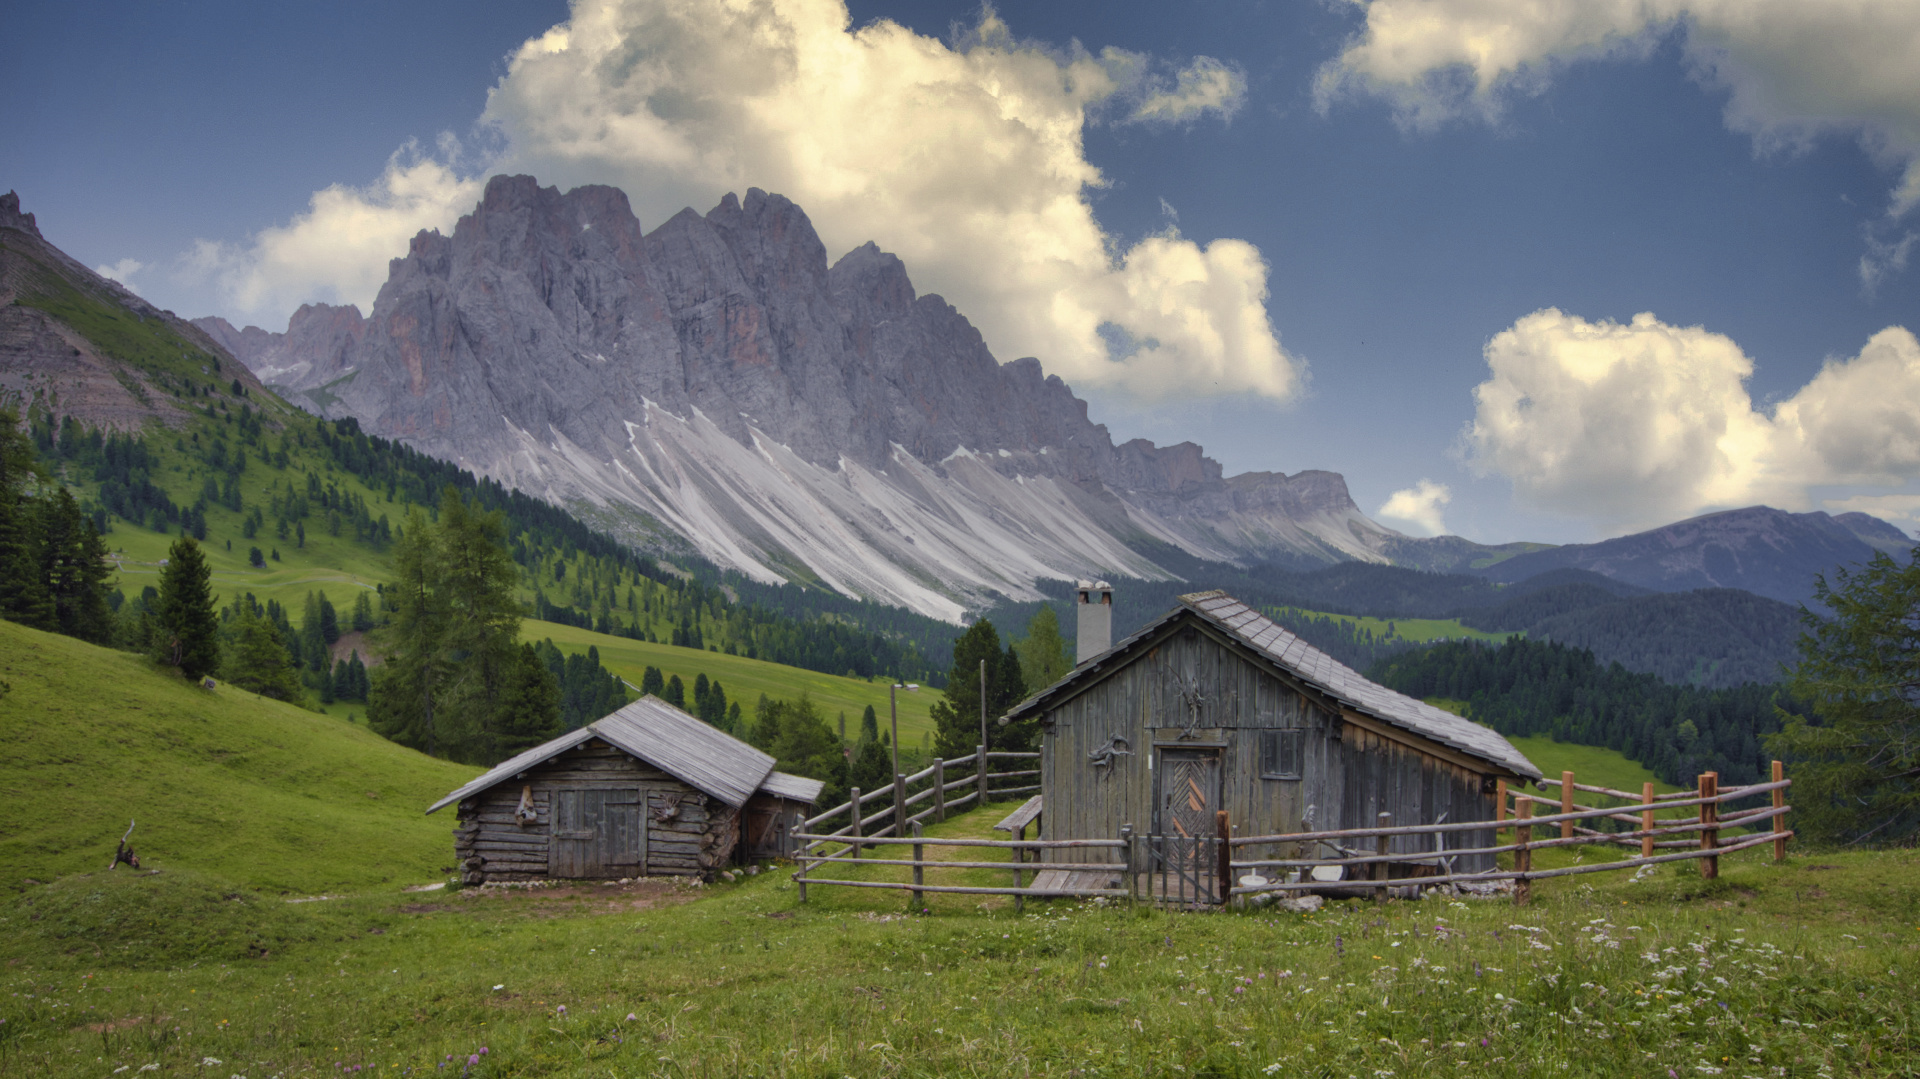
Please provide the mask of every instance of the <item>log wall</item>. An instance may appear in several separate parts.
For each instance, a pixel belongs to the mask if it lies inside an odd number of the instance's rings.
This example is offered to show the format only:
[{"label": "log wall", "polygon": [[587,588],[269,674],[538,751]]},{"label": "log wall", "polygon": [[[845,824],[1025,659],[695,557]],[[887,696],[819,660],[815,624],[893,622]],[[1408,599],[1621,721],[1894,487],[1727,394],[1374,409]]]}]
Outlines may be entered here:
[{"label": "log wall", "polygon": [[[593,739],[513,778],[460,802],[454,847],[465,884],[548,879],[554,793],[563,790],[639,790],[645,798],[644,851],[639,871],[646,875],[707,875],[731,861],[740,836],[740,811],[598,739]],[[529,822],[515,818],[524,790],[529,793],[534,815]],[[604,871],[601,876],[625,876],[635,871],[631,866]]]}]

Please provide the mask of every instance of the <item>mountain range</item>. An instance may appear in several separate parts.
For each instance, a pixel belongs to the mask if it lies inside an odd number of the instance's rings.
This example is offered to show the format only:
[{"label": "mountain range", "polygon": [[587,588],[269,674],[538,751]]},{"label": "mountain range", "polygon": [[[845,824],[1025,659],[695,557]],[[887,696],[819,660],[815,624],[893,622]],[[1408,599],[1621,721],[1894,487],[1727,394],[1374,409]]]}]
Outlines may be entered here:
[{"label": "mountain range", "polygon": [[[316,305],[300,309],[282,335],[205,319],[198,324],[293,399],[568,506],[598,526],[646,546],[683,549],[765,581],[811,582],[952,620],[998,596],[1033,599],[1036,578],[1107,575],[1164,580],[1172,572],[1145,552],[1164,547],[1213,562],[1396,562],[1427,544],[1379,525],[1357,509],[1340,475],[1322,471],[1226,475],[1196,444],[1115,443],[1068,386],[1030,357],[1000,364],[967,319],[938,296],[917,294],[901,261],[868,243],[832,263],[802,209],[756,188],[701,215],[688,209],[645,233],[618,189],[586,186],[564,193],[528,178],[500,176],[449,236],[423,231],[396,261],[371,313]],[[1481,559],[1507,553],[1472,546]]]},{"label": "mountain range", "polygon": [[[1030,357],[1000,364],[965,318],[938,296],[917,294],[901,261],[868,243],[832,263],[802,210],[786,199],[753,189],[701,215],[689,210],[644,233],[620,190],[590,186],[563,193],[526,177],[496,177],[450,236],[422,231],[396,260],[369,316],[350,306],[302,306],[282,333],[165,313],[48,245],[13,194],[0,200],[0,397],[117,429],[178,421],[179,401],[156,389],[215,379],[273,388],[299,403],[567,507],[592,525],[655,552],[692,555],[760,581],[818,586],[952,621],[999,603],[1040,600],[1039,581],[1097,575],[1172,582],[1239,565],[1302,571],[1344,562],[1472,575],[1505,584],[1577,569],[1658,592],[1733,587],[1794,604],[1810,597],[1813,575],[1887,551],[1903,557],[1913,542],[1895,526],[1862,514],[1790,513],[1764,506],[1723,512],[1600,543],[1561,546],[1408,537],[1368,519],[1332,471],[1228,475],[1195,444],[1116,443],[1066,384]],[[113,365],[89,342],[118,324],[160,327],[188,353],[232,356],[241,363]]]}]

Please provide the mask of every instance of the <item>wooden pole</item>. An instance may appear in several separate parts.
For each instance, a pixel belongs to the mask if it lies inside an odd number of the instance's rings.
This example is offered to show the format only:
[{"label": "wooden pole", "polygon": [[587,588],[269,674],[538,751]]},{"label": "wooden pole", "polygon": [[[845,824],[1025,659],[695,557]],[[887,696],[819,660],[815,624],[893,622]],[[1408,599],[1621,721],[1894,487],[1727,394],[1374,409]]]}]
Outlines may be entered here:
[{"label": "wooden pole", "polygon": [[[1383,885],[1390,878],[1390,863],[1378,861],[1372,864],[1372,879],[1381,882],[1383,886],[1374,890],[1374,899],[1378,902],[1385,902],[1388,897],[1388,888]],[[1392,837],[1383,834],[1376,837],[1376,855],[1383,856],[1388,855]],[[1391,828],[1393,819],[1391,812],[1379,812],[1376,825],[1381,828]]]},{"label": "wooden pole", "polygon": [[1507,819],[1506,814],[1508,799],[1508,788],[1506,779],[1499,779],[1496,784],[1496,811],[1495,818],[1496,826],[1494,838],[1496,844],[1501,842],[1501,832],[1505,830],[1500,825]]},{"label": "wooden pole", "polygon": [[[1015,865],[1013,872],[1013,884],[1016,889],[1023,887],[1023,872],[1020,867],[1025,859],[1025,849],[1018,847],[1013,847],[1008,850]],[[1015,899],[1016,914],[1024,911],[1024,897],[1016,894]],[[1022,825],[1015,830],[1015,841],[1024,841],[1025,837],[1026,826]]]},{"label": "wooden pole", "polygon": [[935,811],[934,818],[936,822],[944,822],[946,818],[946,804],[944,766],[943,758],[936,757],[933,761],[933,774]]},{"label": "wooden pole", "polygon": [[987,805],[988,778],[987,753],[984,737],[982,743],[976,747],[977,779],[977,789],[976,808]]},{"label": "wooden pole", "polygon": [[894,835],[896,840],[907,837],[909,809],[906,803],[905,776],[896,771],[893,782],[894,814]]},{"label": "wooden pole", "polygon": [[1231,829],[1229,813],[1225,810],[1221,810],[1216,813],[1216,873],[1218,889],[1218,901],[1225,903],[1233,886],[1231,866]]},{"label": "wooden pole", "polygon": [[[980,741],[983,746],[988,742],[987,727],[987,681],[986,662],[984,658],[980,660],[979,671],[980,693]],[[983,754],[982,761],[982,772],[985,773],[985,759]]]},{"label": "wooden pole", "polygon": [[[1702,826],[1700,841],[1700,850],[1714,850],[1717,846],[1717,828],[1711,827],[1718,820],[1718,807],[1716,803],[1704,802],[1699,806],[1699,822]],[[1717,772],[1708,772],[1700,775],[1698,781],[1698,797],[1709,798],[1717,795]],[[1718,858],[1712,855],[1701,858],[1701,877],[1708,880],[1716,879],[1718,875]]]},{"label": "wooden pole", "polygon": [[[1574,813],[1574,771],[1568,770],[1561,773],[1561,814]],[[1560,829],[1562,838],[1573,838],[1574,822],[1569,820],[1561,823]]]},{"label": "wooden pole", "polygon": [[[1774,843],[1774,859],[1776,863],[1783,861],[1785,856],[1786,840],[1784,833],[1786,832],[1785,813],[1773,817],[1773,831],[1776,836]],[[1784,766],[1782,761],[1774,760],[1771,767],[1771,780],[1776,783],[1784,781]],[[1772,791],[1772,804],[1775,809],[1785,808],[1785,788]]]},{"label": "wooden pole", "polygon": [[[912,903],[917,908],[923,906],[924,896],[919,887],[924,884],[923,869],[924,846],[916,841],[912,848],[912,856],[913,860],[912,877],[914,888],[912,892]],[[915,820],[912,824],[912,835],[915,840],[920,839],[922,834],[922,823]]]},{"label": "wooden pole", "polygon": [[[1655,826],[1655,817],[1653,808],[1644,809],[1641,815],[1642,832],[1651,832]],[[1644,782],[1642,794],[1642,804],[1651,807],[1655,802],[1655,784],[1651,782]],[[1653,857],[1655,840],[1652,834],[1642,836],[1642,857]]]},{"label": "wooden pole", "polygon": [[893,773],[900,774],[899,759],[899,736],[897,718],[897,692],[900,687],[900,683],[896,682],[889,687],[890,702],[890,720]]},{"label": "wooden pole", "polygon": [[1135,848],[1132,824],[1123,822],[1119,836],[1125,845],[1122,860],[1125,872],[1129,909],[1137,908],[1138,894],[1138,886],[1135,863]]},{"label": "wooden pole", "polygon": [[1514,855],[1514,869],[1520,875],[1515,879],[1514,896],[1516,905],[1524,905],[1530,901],[1530,881],[1526,875],[1531,871],[1531,853],[1529,846],[1532,840],[1532,827],[1526,823],[1533,815],[1533,803],[1529,800],[1521,800],[1516,806],[1516,842],[1519,848]]},{"label": "wooden pole", "polygon": [[[852,818],[850,832],[851,836],[856,839],[860,838],[862,833],[862,812],[860,799],[863,792],[857,786],[850,788]],[[852,857],[857,858],[861,857],[862,844],[854,843],[851,847]]]}]

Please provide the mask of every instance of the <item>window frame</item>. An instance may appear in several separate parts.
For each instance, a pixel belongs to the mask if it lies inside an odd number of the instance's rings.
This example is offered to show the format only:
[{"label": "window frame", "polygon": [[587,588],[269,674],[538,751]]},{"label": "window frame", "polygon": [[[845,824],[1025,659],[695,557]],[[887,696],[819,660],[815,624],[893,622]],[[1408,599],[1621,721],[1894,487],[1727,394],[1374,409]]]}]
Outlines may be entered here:
[{"label": "window frame", "polygon": [[1305,728],[1266,728],[1259,732],[1258,748],[1259,754],[1258,765],[1261,780],[1300,781],[1304,774]]}]

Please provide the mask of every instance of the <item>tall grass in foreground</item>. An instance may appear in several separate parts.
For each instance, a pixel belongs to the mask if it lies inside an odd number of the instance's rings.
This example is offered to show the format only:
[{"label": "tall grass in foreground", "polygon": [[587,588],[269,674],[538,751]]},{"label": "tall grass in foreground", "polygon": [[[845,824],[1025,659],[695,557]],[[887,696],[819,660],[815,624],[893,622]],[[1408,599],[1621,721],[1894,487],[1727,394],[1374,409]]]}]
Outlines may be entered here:
[{"label": "tall grass in foreground", "polygon": [[[1759,855],[1728,858],[1716,883],[1670,867],[1539,884],[1532,907],[1496,900],[1336,904],[1318,915],[1266,912],[1175,915],[1090,904],[1033,903],[1022,917],[994,898],[931,897],[922,915],[891,894],[817,888],[804,906],[782,872],[705,888],[674,887],[642,910],[633,890],[590,886],[561,893],[370,894],[306,904],[228,897],[192,874],[93,874],[24,893],[0,914],[0,1072],[11,1075],[382,1076],[1356,1076],[1885,1076],[1914,1074],[1920,1053],[1912,988],[1920,969],[1920,856],[1903,853],[1797,856],[1778,868]],[[984,833],[1001,806],[947,824],[957,834]]]}]

